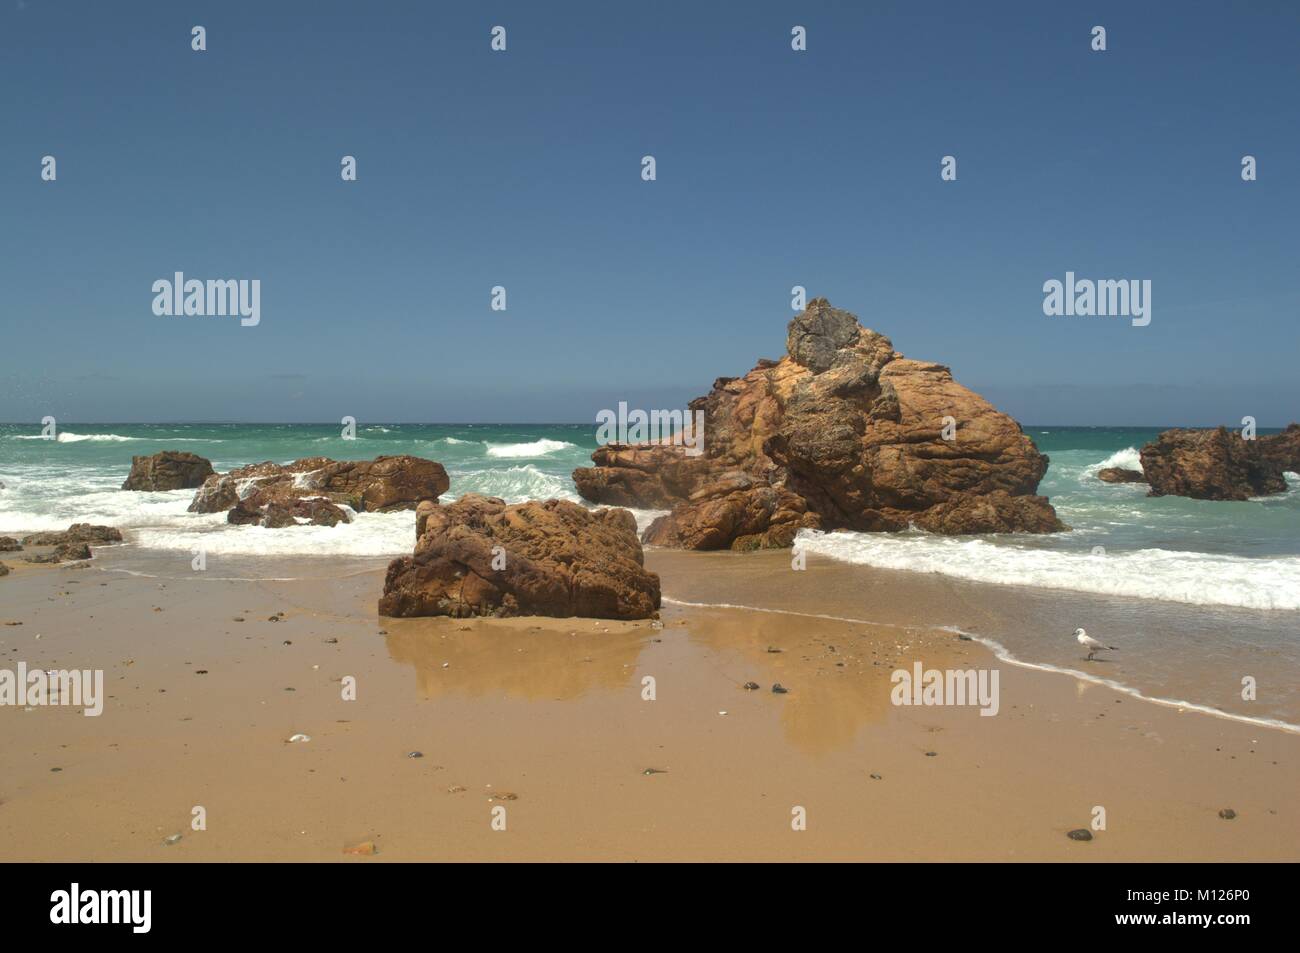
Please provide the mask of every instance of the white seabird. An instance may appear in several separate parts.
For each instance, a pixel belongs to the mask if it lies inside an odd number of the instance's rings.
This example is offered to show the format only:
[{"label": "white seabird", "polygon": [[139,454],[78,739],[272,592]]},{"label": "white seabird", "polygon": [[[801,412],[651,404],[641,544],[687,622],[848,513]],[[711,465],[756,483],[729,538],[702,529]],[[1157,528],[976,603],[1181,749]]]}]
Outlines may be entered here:
[{"label": "white seabird", "polygon": [[1108,650],[1118,650],[1117,647],[1107,645],[1093,638],[1087,634],[1084,628],[1080,627],[1074,631],[1074,635],[1079,643],[1088,649],[1087,660],[1092,661],[1094,655],[1097,651]]}]

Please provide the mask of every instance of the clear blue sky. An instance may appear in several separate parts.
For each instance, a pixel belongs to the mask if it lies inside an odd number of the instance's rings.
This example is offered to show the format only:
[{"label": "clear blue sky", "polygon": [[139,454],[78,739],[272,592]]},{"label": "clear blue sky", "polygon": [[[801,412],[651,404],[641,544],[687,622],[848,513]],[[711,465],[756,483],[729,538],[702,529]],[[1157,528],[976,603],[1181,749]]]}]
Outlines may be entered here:
[{"label": "clear blue sky", "polygon": [[[854,312],[909,356],[946,362],[960,379],[1027,424],[1216,424],[1251,414],[1269,426],[1300,418],[1300,3],[1288,2],[768,3],[92,2],[0,1],[0,420],[129,421],[182,420],[584,421],[606,406],[673,407],[782,350],[792,284]],[[1042,282],[1070,270],[1083,277],[1152,279],[1153,323],[1136,329],[1123,319],[1044,317]],[[179,270],[192,277],[262,279],[262,324],[242,329],[234,319],[155,317],[151,283]],[[1241,182],[1241,155],[1258,156],[1259,181]],[[790,51],[792,25],[808,27],[809,52]],[[342,155],[358,157],[359,182],[340,181]],[[958,181],[939,181],[942,155],[958,157]],[[493,24],[508,28],[508,52],[488,49]],[[508,312],[489,310],[490,287],[508,288]],[[1108,52],[1089,50],[1092,25],[1107,26]],[[190,51],[192,25],[208,28],[208,52]],[[642,155],[657,157],[658,181],[640,181]],[[40,181],[43,155],[57,157],[58,182]]]}]

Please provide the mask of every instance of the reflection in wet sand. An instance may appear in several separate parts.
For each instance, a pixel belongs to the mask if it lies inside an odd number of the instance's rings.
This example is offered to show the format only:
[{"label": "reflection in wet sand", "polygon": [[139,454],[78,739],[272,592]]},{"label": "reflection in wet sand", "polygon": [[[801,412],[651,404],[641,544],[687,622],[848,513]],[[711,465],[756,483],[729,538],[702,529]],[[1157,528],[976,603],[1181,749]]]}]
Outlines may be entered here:
[{"label": "reflection in wet sand", "polygon": [[393,661],[414,666],[419,692],[426,698],[450,695],[473,697],[499,696],[525,700],[573,700],[599,689],[606,690],[628,686],[636,671],[637,660],[648,639],[659,635],[648,623],[625,623],[570,619],[460,620],[454,619],[385,619],[388,650]]},{"label": "reflection in wet sand", "polygon": [[863,726],[884,721],[889,713],[890,673],[904,662],[902,652],[917,641],[895,629],[789,617],[737,609],[697,610],[690,615],[689,636],[696,644],[733,663],[726,667],[743,683],[751,680],[758,683],[762,692],[771,694],[772,685],[779,683],[790,692],[772,698],[782,709],[780,717],[786,738],[805,754],[822,754],[851,746]]}]

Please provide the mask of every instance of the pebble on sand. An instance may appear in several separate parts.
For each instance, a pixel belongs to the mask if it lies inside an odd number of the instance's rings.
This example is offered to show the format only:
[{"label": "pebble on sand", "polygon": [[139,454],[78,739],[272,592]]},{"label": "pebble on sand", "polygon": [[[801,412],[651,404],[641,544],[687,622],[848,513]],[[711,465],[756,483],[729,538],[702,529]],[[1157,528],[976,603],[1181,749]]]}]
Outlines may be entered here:
[{"label": "pebble on sand", "polygon": [[1218,813],[1219,817],[1226,820],[1231,820],[1236,818],[1237,814],[1234,809],[1228,808],[1223,808]]},{"label": "pebble on sand", "polygon": [[372,856],[378,853],[378,849],[373,841],[364,841],[357,844],[345,847],[342,852],[346,855]]},{"label": "pebble on sand", "polygon": [[790,691],[779,683],[775,683],[772,687],[772,692],[778,694],[784,694]]},{"label": "pebble on sand", "polygon": [[299,743],[308,742],[312,739],[310,736],[302,733],[296,733],[287,739],[287,743]]},{"label": "pebble on sand", "polygon": [[1087,829],[1075,829],[1067,832],[1067,837],[1076,841],[1091,841],[1093,838],[1092,832]]}]

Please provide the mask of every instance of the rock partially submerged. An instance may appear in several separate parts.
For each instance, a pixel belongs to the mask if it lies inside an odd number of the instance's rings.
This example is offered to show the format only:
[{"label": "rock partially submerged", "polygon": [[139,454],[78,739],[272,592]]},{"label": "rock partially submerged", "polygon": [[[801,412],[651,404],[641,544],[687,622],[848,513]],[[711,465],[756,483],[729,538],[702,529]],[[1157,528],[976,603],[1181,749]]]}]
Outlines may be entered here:
[{"label": "rock partially submerged", "polygon": [[1117,467],[1101,468],[1096,475],[1100,481],[1110,483],[1146,483],[1146,478],[1143,471]]},{"label": "rock partially submerged", "polygon": [[22,539],[23,546],[56,546],[75,543],[88,543],[105,544],[122,542],[123,538],[121,532],[116,528],[103,525],[95,525],[87,523],[71,524],[66,531],[43,532],[28,535]]},{"label": "rock partially submerged", "polygon": [[227,511],[230,523],[259,522],[265,525],[288,525],[285,508],[291,517],[303,517],[316,524],[330,525],[350,519],[337,506],[303,505],[314,500],[350,506],[355,512],[383,512],[414,509],[422,502],[435,501],[449,487],[449,478],[441,464],[412,455],[380,456],[372,461],[337,461],[323,457],[303,458],[286,465],[269,462],[249,465],[206,478],[189,507],[189,512],[204,513]]},{"label": "rock partially submerged", "polygon": [[341,522],[350,524],[351,518],[345,510],[323,497],[296,499],[283,502],[266,499],[263,493],[257,490],[238,502],[227,514],[227,521],[232,524],[253,524],[271,528],[280,528],[298,525],[315,525],[334,526]]},{"label": "rock partially submerged", "polygon": [[1211,430],[1179,429],[1166,430],[1140,450],[1143,472],[1151,487],[1149,496],[1177,495],[1202,500],[1245,500],[1287,490],[1287,484],[1283,474],[1294,442],[1300,445],[1300,435],[1293,424],[1284,434],[1248,440],[1224,427]]},{"label": "rock partially submerged", "polygon": [[413,555],[390,562],[378,611],[384,616],[578,616],[615,619],[653,618],[660,604],[659,576],[646,570],[633,514],[621,509],[590,510],[565,500],[508,504],[498,498],[467,494],[451,504],[424,503],[417,509],[417,542]]},{"label": "rock partially submerged", "polygon": [[673,510],[646,530],[647,543],[696,549],[786,547],[801,528],[900,531],[912,525],[937,533],[1052,532],[1067,529],[1046,498],[1035,494],[1049,462],[1015,421],[957,382],[944,365],[903,358],[886,337],[863,327],[852,314],[832,307],[825,299],[814,299],[788,326],[787,355],[779,361],[762,360],[743,378],[718,378],[710,394],[691,402],[691,411],[704,411],[705,454],[691,457],[683,447],[662,445],[606,445],[593,454],[594,467],[573,472],[579,494],[594,502]]},{"label": "rock partially submerged", "polygon": [[215,473],[210,461],[193,453],[177,451],[163,451],[149,456],[133,456],[131,470],[122,487],[123,490],[142,491],[162,491],[200,487],[207,478]]}]

